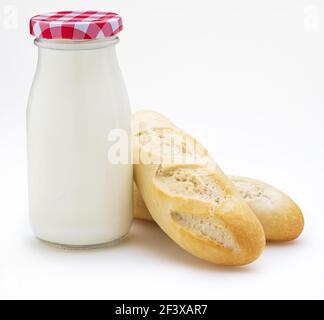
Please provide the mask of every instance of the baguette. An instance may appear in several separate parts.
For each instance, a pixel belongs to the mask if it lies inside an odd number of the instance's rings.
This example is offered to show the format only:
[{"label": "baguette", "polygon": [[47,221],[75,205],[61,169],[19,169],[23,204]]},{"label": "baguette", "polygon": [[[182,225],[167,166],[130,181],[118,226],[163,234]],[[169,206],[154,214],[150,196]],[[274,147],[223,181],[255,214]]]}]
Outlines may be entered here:
[{"label": "baguette", "polygon": [[[245,199],[263,226],[266,238],[269,241],[289,241],[297,239],[303,231],[304,223],[303,215],[300,209],[296,203],[281,191],[261,181],[243,177],[230,176],[230,178],[243,198]],[[148,210],[135,184],[134,185],[134,217],[140,219],[150,221],[154,221]]]},{"label": "baguette", "polygon": [[153,219],[169,237],[185,250],[197,257],[219,265],[244,265],[252,262],[260,256],[265,246],[265,237],[263,228],[251,209],[238,192],[231,181],[221,170],[204,147],[161,115],[150,111],[144,111],[133,114],[133,133],[134,177],[136,184]]},{"label": "baguette", "polygon": [[263,227],[267,240],[272,241],[290,241],[298,238],[302,232],[304,227],[304,220],[302,212],[296,203],[289,197],[281,191],[261,181],[242,177],[231,176],[231,179],[243,197],[257,216]]}]

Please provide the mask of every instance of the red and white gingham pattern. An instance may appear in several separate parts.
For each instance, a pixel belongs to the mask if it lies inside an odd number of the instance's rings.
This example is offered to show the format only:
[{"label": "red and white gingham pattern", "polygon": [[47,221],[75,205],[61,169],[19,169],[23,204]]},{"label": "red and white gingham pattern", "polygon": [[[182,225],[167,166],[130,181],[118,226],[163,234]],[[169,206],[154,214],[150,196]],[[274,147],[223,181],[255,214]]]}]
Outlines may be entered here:
[{"label": "red and white gingham pattern", "polygon": [[50,39],[70,39],[74,40],[95,39],[99,39],[113,36],[120,32],[123,28],[122,19],[118,14],[110,12],[88,11],[62,11],[39,15],[38,15],[31,18],[30,23],[30,33],[37,38]]}]

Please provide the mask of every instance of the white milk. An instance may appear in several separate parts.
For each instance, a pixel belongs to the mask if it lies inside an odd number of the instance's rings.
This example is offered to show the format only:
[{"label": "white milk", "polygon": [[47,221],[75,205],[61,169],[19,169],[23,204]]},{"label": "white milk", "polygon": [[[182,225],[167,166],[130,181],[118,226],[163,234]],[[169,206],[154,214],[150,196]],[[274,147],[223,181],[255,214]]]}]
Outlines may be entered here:
[{"label": "white milk", "polygon": [[130,132],[130,110],[127,94],[118,64],[114,46],[118,41],[117,37],[108,39],[84,41],[35,40],[39,48],[39,60],[30,96],[27,115],[30,218],[33,231],[38,238],[52,243],[77,247],[102,245],[124,237],[128,233],[132,220],[132,164],[115,165],[108,162],[108,151],[113,142],[108,142],[108,135],[111,129],[118,128]]}]

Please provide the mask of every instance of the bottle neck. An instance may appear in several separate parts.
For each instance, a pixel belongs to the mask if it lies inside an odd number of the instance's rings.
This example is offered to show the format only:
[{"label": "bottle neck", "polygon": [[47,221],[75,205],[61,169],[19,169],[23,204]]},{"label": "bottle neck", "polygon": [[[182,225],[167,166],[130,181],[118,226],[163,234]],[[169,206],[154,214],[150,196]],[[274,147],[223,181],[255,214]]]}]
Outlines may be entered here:
[{"label": "bottle neck", "polygon": [[48,40],[36,39],[35,42],[39,49],[38,67],[38,71],[44,71],[54,73],[60,72],[67,73],[79,74],[83,71],[88,73],[98,71],[109,68],[110,69],[117,65],[117,59],[115,46],[119,41],[118,37],[113,38],[75,41],[67,40]]},{"label": "bottle neck", "polygon": [[85,40],[79,40],[57,39],[41,39],[37,38],[34,42],[37,47],[47,49],[67,51],[74,51],[89,50],[100,49],[115,46],[119,42],[119,38],[115,36],[115,37],[101,39]]}]

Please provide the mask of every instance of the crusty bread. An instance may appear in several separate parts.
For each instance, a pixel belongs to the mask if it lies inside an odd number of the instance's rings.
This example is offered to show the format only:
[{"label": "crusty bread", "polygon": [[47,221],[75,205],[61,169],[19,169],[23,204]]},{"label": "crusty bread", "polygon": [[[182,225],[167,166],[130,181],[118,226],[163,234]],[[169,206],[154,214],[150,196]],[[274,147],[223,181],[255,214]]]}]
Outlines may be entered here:
[{"label": "crusty bread", "polygon": [[[281,191],[261,181],[243,177],[230,176],[230,178],[243,198],[245,199],[262,224],[267,241],[289,241],[298,238],[302,232],[304,225],[304,219],[301,211],[296,203]],[[135,184],[134,185],[134,217],[137,218],[149,221],[154,221],[148,210]]]},{"label": "crusty bread", "polygon": [[242,196],[247,201],[251,208],[257,216],[263,227],[267,240],[272,241],[289,241],[298,238],[302,232],[304,227],[304,220],[302,212],[296,203],[284,193],[277,189],[263,182],[257,180],[241,177],[232,176],[231,179]]},{"label": "crusty bread", "polygon": [[147,208],[139,191],[135,183],[134,182],[133,197],[133,214],[135,218],[145,220],[152,222],[154,221]]},{"label": "crusty bread", "polygon": [[242,198],[231,181],[221,170],[204,147],[161,115],[150,111],[144,111],[133,114],[133,128],[134,178],[146,205],[154,220],[166,234],[185,250],[198,257],[219,265],[242,265],[250,263],[259,257],[265,247],[265,237],[262,226],[248,205]]}]

